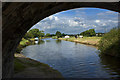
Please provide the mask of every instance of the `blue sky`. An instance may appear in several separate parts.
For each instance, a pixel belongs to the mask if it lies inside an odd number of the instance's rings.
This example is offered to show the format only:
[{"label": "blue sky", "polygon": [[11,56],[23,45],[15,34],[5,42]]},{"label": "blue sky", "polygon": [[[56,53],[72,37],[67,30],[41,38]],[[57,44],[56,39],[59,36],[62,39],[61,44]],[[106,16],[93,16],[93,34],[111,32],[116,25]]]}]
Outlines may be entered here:
[{"label": "blue sky", "polygon": [[42,20],[33,26],[31,29],[36,28],[38,28],[40,30],[44,30],[46,34],[47,33],[54,33],[59,30],[60,32],[68,34],[77,34],[89,29],[95,29],[96,32],[107,32],[114,27],[117,27],[118,25],[118,12],[116,12],[104,9],[96,8],[75,8],[77,9],[73,9],[65,11],[60,12],[52,15]]}]

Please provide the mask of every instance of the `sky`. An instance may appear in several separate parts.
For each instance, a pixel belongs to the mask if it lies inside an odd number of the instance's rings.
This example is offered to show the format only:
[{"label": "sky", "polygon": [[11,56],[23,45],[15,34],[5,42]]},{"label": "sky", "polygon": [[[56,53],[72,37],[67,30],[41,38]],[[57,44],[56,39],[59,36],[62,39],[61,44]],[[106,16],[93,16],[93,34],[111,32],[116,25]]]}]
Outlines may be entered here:
[{"label": "sky", "polygon": [[73,9],[60,12],[57,13],[45,18],[33,26],[31,29],[36,28],[40,29],[38,30],[42,30],[46,33],[50,33],[53,34],[57,31],[60,31],[61,33],[70,34],[80,34],[80,33],[89,29],[95,29],[96,32],[107,32],[111,30],[112,28],[117,27],[118,27],[118,12],[116,12],[104,9],[96,8],[75,8],[77,9]]}]

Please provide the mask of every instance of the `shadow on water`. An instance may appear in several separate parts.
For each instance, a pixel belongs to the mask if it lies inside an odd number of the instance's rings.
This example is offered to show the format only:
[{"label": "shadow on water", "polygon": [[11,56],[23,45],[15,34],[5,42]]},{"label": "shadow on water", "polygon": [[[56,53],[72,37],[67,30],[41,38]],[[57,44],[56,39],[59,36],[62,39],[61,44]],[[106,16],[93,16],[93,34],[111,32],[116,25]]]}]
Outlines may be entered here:
[{"label": "shadow on water", "polygon": [[102,66],[105,70],[109,72],[110,75],[116,75],[116,77],[112,77],[110,77],[114,79],[115,78],[115,79],[118,78],[120,79],[120,59],[115,57],[110,56],[102,54],[103,55],[99,55],[100,59],[100,63],[104,66]]},{"label": "shadow on water", "polygon": [[46,40],[46,42],[50,42],[50,40]]},{"label": "shadow on water", "polygon": [[44,44],[46,42],[43,40],[41,40],[37,43],[40,44]]},{"label": "shadow on water", "polygon": [[56,42],[57,44],[61,43],[61,40],[56,40]]}]

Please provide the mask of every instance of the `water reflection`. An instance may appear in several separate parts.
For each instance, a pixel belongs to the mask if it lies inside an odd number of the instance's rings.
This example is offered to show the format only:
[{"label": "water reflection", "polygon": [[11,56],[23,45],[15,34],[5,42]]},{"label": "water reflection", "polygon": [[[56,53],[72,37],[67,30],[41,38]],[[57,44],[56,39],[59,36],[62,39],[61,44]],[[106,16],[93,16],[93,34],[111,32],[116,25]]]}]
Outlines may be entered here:
[{"label": "water reflection", "polygon": [[120,78],[120,59],[118,58],[106,55],[102,55],[104,54],[100,55],[99,54],[100,59],[100,63],[101,63],[103,68],[111,75],[115,75],[114,76],[110,78]]},{"label": "water reflection", "polygon": [[38,45],[34,45],[28,46],[25,48],[23,50],[24,55],[31,58],[47,64],[61,72],[64,77],[67,78],[119,78],[120,76],[120,64],[119,60],[113,57],[107,56],[102,56],[104,55],[98,56],[98,50],[96,48],[77,43],[67,41],[63,41],[54,39],[43,39],[39,41]]},{"label": "water reflection", "polygon": [[50,42],[50,40],[46,40],[46,42]]},{"label": "water reflection", "polygon": [[35,44],[38,44],[39,41],[35,41]]},{"label": "water reflection", "polygon": [[43,40],[39,40],[38,44],[44,44],[46,42]]},{"label": "water reflection", "polygon": [[29,40],[30,44],[28,45],[36,45],[37,43],[37,45],[45,43],[45,41],[44,40],[40,40],[36,41],[37,40],[33,41]]},{"label": "water reflection", "polygon": [[61,43],[61,40],[56,40],[56,42],[57,44]]}]

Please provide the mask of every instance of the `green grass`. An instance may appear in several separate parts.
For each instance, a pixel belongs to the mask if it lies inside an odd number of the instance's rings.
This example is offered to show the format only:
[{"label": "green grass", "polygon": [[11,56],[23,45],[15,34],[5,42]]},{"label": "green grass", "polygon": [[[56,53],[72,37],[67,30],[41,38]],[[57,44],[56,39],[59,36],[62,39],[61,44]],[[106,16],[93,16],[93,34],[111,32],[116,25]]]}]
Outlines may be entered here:
[{"label": "green grass", "polygon": [[21,62],[19,59],[15,58],[14,59],[14,69],[15,73],[21,72],[22,71],[27,67],[22,63]]},{"label": "green grass", "polygon": [[88,37],[78,38],[76,39],[75,37],[72,37],[68,38],[58,38],[61,40],[71,41],[75,42],[79,42],[93,45],[98,45],[98,43],[102,37]]},{"label": "green grass", "polygon": [[28,43],[29,41],[23,38],[20,42],[20,45],[25,45],[27,41]]},{"label": "green grass", "polygon": [[57,36],[52,36],[52,39],[57,39]]},{"label": "green grass", "polygon": [[[68,38],[61,38],[65,40],[67,39],[68,40],[77,40],[81,41],[86,40],[96,40],[94,41],[99,40],[103,37],[88,37],[78,38],[76,39],[75,37],[72,37]],[[60,39],[60,38],[59,37],[59,39]]]},{"label": "green grass", "polygon": [[[38,72],[35,73],[42,72],[43,72],[47,75],[53,74],[57,74],[58,77],[63,78],[60,72],[52,68],[47,64],[41,63],[35,60],[29,58],[19,57],[20,58],[16,57],[15,56],[14,63],[14,70],[16,75],[17,73],[27,71],[25,70],[32,67],[35,68],[35,66]],[[30,73],[25,73],[26,75]],[[31,72],[33,71],[28,71]]]},{"label": "green grass", "polygon": [[[46,69],[47,68],[49,68],[49,65],[47,64],[41,63],[32,59],[28,58],[16,58],[15,56],[14,61],[14,67],[15,73],[21,72],[22,71],[26,68],[33,67],[35,67],[44,66],[42,67]],[[43,69],[43,70],[44,70],[44,69]]]},{"label": "green grass", "polygon": [[19,44],[16,50],[16,53],[20,53],[23,48],[33,43],[34,42],[34,38],[32,38],[28,40],[27,40],[23,38],[22,39]]}]

